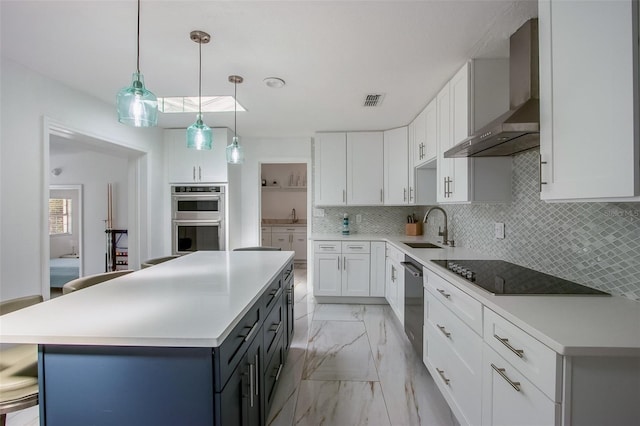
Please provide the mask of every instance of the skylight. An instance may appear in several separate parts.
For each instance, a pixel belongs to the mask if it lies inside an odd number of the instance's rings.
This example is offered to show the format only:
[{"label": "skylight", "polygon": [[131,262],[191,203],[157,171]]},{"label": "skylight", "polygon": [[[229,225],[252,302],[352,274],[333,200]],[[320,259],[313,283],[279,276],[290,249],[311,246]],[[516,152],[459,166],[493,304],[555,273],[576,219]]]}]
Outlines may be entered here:
[{"label": "skylight", "polygon": [[[193,97],[170,97],[158,98],[158,110],[163,113],[189,113],[198,112],[198,96]],[[202,96],[202,112],[233,112],[235,104],[233,96]],[[238,101],[237,107],[237,111],[247,111]]]}]

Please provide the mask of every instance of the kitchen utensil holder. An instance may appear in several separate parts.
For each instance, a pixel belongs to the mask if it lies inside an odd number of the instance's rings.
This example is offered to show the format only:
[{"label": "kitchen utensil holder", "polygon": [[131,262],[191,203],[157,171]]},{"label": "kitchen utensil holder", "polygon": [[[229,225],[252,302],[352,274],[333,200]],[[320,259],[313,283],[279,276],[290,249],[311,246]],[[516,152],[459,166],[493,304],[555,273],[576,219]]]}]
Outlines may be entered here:
[{"label": "kitchen utensil holder", "polygon": [[421,221],[416,223],[407,223],[405,227],[406,235],[411,236],[417,236],[422,235],[423,231],[422,230],[422,225]]}]

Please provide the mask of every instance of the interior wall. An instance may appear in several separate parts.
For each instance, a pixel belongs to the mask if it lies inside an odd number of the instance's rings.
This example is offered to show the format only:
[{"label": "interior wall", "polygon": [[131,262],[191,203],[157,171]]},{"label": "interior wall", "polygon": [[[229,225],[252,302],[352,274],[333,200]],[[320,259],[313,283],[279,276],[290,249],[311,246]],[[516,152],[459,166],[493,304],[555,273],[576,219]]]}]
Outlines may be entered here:
[{"label": "interior wall", "polygon": [[307,172],[307,167],[306,163],[284,163],[280,164],[262,164],[261,173],[261,179],[266,180],[266,186],[262,186],[261,219],[292,219],[292,210],[295,209],[297,219],[306,219],[307,213],[307,192],[306,188]]},{"label": "interior wall", "polygon": [[[117,122],[114,105],[75,90],[32,71],[2,56],[0,66],[0,114],[2,121],[0,132],[0,194],[1,202],[0,243],[0,300],[35,294],[42,294],[44,290],[43,280],[45,269],[43,259],[48,257],[48,238],[44,238],[43,220],[48,189],[49,173],[44,167],[48,162],[48,152],[43,141],[45,130],[43,124],[45,117],[76,131],[147,153],[146,175],[139,179],[148,182],[148,190],[143,194],[146,214],[140,218],[140,254],[148,258],[154,247],[163,247],[166,236],[161,227],[162,217],[152,213],[163,210],[161,188],[156,187],[164,179],[162,129],[140,129],[128,127]],[[100,78],[99,70],[94,78]]]},{"label": "interior wall", "polygon": [[[243,138],[241,142],[245,150],[245,162],[242,167],[242,236],[241,240],[243,246],[259,246],[261,241],[260,233],[261,217],[261,163],[308,163],[308,186],[312,186],[311,177],[311,138]],[[307,211],[309,211],[310,199],[307,203]]]},{"label": "interior wall", "polygon": [[[113,205],[113,227],[117,229],[128,229],[128,158],[96,152],[87,151],[79,153],[51,154],[50,159],[50,166],[63,169],[59,176],[51,176],[50,184],[83,184],[84,213],[83,252],[84,275],[88,275],[105,272],[105,222],[107,215],[107,184],[112,183]],[[56,257],[51,252],[49,257]]]},{"label": "interior wall", "polygon": [[77,254],[79,247],[79,233],[80,213],[81,207],[79,201],[79,191],[70,189],[50,189],[50,198],[65,199],[71,199],[71,232],[67,234],[49,236],[50,244],[50,258],[57,258],[66,254]]}]

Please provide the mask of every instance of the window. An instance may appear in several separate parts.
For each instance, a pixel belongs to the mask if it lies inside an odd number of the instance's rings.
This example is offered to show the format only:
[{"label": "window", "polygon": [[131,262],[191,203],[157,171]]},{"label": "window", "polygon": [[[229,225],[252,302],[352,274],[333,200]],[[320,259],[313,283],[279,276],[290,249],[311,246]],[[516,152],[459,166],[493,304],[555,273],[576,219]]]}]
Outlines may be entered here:
[{"label": "window", "polygon": [[72,199],[52,198],[49,201],[49,235],[72,234],[72,220],[71,216],[72,212]]}]

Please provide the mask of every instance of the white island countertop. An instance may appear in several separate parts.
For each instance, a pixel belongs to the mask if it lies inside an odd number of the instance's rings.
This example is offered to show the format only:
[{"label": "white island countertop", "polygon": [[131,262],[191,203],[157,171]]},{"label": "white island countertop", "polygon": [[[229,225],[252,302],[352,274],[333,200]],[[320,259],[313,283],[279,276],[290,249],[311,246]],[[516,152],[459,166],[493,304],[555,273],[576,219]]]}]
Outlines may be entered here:
[{"label": "white island countertop", "polygon": [[0,342],[50,344],[133,346],[218,347],[234,327],[258,299],[260,295],[293,257],[294,253],[289,251],[240,251],[236,252],[214,251],[203,251],[191,254],[23,309],[0,317]]},{"label": "white island countertop", "polygon": [[[490,255],[465,248],[443,246],[438,242],[419,236],[360,234],[345,236],[338,234],[313,234],[310,239],[316,241],[385,241],[421,263],[426,268],[442,277],[490,309],[502,316],[561,355],[574,356],[633,356],[640,357],[640,303],[620,296],[528,295],[513,296],[495,295],[466,280],[454,273],[435,264],[430,260],[459,259],[493,259]],[[413,249],[402,242],[431,242],[443,247],[438,249]]]}]

